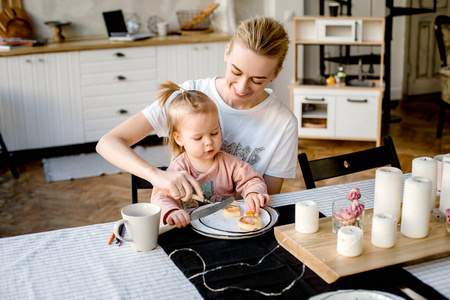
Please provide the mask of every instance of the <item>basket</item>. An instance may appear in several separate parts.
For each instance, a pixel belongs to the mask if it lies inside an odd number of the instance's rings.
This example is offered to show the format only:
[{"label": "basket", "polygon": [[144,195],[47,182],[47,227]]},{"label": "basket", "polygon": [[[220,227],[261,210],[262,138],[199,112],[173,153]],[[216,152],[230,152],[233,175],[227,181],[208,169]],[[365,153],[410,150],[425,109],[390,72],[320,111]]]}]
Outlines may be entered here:
[{"label": "basket", "polygon": [[[179,26],[182,27],[185,23],[190,21],[198,15],[203,10],[180,10],[182,11],[177,11],[176,13],[178,20]],[[193,30],[206,30],[210,28],[211,22],[211,15],[205,18],[205,19],[198,23],[193,27]]]}]

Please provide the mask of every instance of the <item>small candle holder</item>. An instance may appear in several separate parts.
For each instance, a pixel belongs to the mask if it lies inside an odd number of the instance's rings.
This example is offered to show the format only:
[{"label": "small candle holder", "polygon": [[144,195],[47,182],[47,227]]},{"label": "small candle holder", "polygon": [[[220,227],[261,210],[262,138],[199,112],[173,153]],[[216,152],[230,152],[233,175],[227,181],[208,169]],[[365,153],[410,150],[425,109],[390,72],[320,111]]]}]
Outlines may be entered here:
[{"label": "small candle holder", "polygon": [[332,208],[332,232],[337,233],[341,227],[346,226],[354,226],[364,230],[364,208],[365,206],[363,202],[358,200],[351,200],[343,198],[333,201]]},{"label": "small candle holder", "polygon": [[55,34],[53,38],[53,41],[57,43],[59,43],[64,42],[65,38],[62,34],[62,27],[71,24],[71,22],[63,20],[59,20],[61,21],[49,21],[45,22],[45,25],[52,27],[54,27]]}]

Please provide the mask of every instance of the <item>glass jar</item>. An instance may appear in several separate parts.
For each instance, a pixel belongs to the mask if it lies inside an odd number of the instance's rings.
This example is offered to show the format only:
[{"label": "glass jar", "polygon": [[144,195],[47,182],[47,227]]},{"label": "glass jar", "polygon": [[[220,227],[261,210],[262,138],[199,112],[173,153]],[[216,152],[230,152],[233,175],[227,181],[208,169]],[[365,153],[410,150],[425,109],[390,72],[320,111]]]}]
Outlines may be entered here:
[{"label": "glass jar", "polygon": [[332,206],[332,232],[337,233],[339,229],[343,226],[355,226],[364,231],[364,208],[365,206],[363,202],[358,200],[349,200],[344,198],[333,201]]}]

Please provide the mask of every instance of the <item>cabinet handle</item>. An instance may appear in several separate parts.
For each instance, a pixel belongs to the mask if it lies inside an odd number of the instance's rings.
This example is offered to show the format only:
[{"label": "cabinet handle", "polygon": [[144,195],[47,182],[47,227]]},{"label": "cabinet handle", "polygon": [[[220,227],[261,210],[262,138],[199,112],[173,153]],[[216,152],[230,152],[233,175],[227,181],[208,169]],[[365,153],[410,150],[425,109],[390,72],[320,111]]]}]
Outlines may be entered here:
[{"label": "cabinet handle", "polygon": [[128,111],[124,109],[120,109],[116,112],[121,115],[128,114]]},{"label": "cabinet handle", "polygon": [[44,59],[43,58],[39,58],[38,61],[40,62],[44,62]]},{"label": "cabinet handle", "polygon": [[325,101],[325,98],[311,98],[305,97],[305,100],[308,101]]},{"label": "cabinet handle", "polygon": [[116,82],[117,81],[121,81],[126,80],[126,77],[121,75],[119,75],[115,77]]},{"label": "cabinet handle", "polygon": [[350,102],[361,103],[365,103],[369,101],[366,99],[349,99],[348,97],[347,101]]},{"label": "cabinet handle", "polygon": [[26,59],[25,62],[28,63],[32,63],[32,60],[30,59]]},{"label": "cabinet handle", "polygon": [[355,23],[355,41],[359,40],[357,39],[358,35],[357,33],[358,27],[357,26],[358,24],[356,20]]},{"label": "cabinet handle", "polygon": [[124,54],[120,52],[116,52],[118,53],[114,53],[113,56],[118,58],[125,57],[125,54]]}]

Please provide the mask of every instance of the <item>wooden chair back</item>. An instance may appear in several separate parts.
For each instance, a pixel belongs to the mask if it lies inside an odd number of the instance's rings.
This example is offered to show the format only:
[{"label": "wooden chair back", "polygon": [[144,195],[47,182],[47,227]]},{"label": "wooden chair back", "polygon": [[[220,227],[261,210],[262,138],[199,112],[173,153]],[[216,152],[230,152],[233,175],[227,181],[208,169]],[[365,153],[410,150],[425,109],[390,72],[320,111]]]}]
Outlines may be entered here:
[{"label": "wooden chair back", "polygon": [[[138,190],[141,189],[153,189],[153,184],[148,181],[132,174],[131,175],[131,180],[132,200],[132,204],[138,203]],[[160,169],[165,170],[168,168],[166,167],[160,167]]]},{"label": "wooden chair back", "polygon": [[315,160],[308,161],[306,153],[301,153],[297,156],[299,161],[305,183],[307,189],[311,189],[316,187],[315,182],[327,179],[350,174],[383,166],[388,165],[401,169],[396,150],[393,142],[391,136],[386,136],[383,140],[385,145],[352,153]]},{"label": "wooden chair back", "polygon": [[435,20],[435,27],[434,25],[435,36],[438,47],[440,58],[441,63],[441,67],[447,67],[447,62],[450,58],[450,16],[442,15],[438,15]]}]

